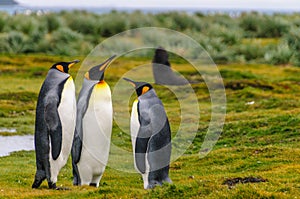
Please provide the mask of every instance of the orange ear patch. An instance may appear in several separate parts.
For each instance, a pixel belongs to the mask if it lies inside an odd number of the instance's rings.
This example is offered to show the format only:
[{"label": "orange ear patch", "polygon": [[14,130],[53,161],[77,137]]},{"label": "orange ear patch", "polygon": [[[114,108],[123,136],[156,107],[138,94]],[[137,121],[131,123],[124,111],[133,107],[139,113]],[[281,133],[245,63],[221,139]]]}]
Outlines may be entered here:
[{"label": "orange ear patch", "polygon": [[142,89],[142,94],[146,93],[150,88],[148,86],[144,86]]},{"label": "orange ear patch", "polygon": [[64,72],[63,66],[61,65],[57,65],[56,68],[62,72]]},{"label": "orange ear patch", "polygon": [[90,72],[86,72],[85,75],[84,75],[86,79],[90,80],[89,73]]}]

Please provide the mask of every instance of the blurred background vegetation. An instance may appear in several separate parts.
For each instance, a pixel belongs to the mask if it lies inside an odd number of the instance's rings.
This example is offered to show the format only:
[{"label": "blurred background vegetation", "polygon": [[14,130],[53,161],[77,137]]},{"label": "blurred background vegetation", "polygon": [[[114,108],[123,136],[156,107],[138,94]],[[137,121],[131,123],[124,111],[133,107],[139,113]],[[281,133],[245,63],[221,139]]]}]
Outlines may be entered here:
[{"label": "blurred background vegetation", "polygon": [[[203,159],[199,159],[199,153],[211,120],[211,103],[209,90],[199,73],[187,62],[170,54],[170,60],[173,68],[188,79],[199,83],[191,85],[197,95],[201,118],[196,136],[186,153],[171,164],[170,174],[174,184],[156,188],[150,191],[142,189],[142,181],[138,174],[122,172],[108,165],[99,189],[72,186],[71,161],[63,168],[59,177],[59,184],[73,188],[62,192],[48,190],[45,183],[41,189],[33,190],[29,188],[34,177],[34,151],[14,153],[10,156],[0,158],[0,198],[160,198],[299,198],[300,190],[300,66],[300,50],[300,14],[264,14],[256,12],[235,15],[174,12],[153,14],[136,11],[131,13],[113,11],[105,14],[97,14],[84,11],[63,11],[39,15],[35,14],[27,15],[22,14],[12,15],[0,12],[0,110],[0,127],[17,132],[0,132],[4,136],[34,134],[35,108],[39,90],[50,66],[59,61],[77,59],[82,60],[94,47],[107,38],[128,29],[153,26],[168,28],[185,33],[203,45],[217,64],[226,90],[226,121],[220,138],[211,153]],[[168,88],[160,85],[154,85],[158,95],[164,104],[169,118],[174,136],[181,122],[179,100]],[[149,57],[128,58],[124,56],[114,61],[105,77],[110,86],[114,85],[123,73],[149,62]],[[112,144],[127,151],[131,150],[130,136],[115,121],[112,134]],[[250,176],[261,177],[269,181],[258,184],[240,184],[230,188],[223,184],[224,180]],[[133,42],[131,40],[112,43],[113,47],[128,49]],[[144,36],[148,43],[160,37],[159,32]],[[70,70],[71,76],[76,77],[79,65]],[[114,106],[114,112],[120,112],[123,106]],[[124,160],[123,156],[117,160]]]},{"label": "blurred background vegetation", "polygon": [[131,13],[112,11],[110,13],[100,14],[91,13],[84,11],[63,11],[56,13],[49,13],[39,16],[35,14],[27,15],[22,14],[14,15],[10,15],[6,13],[0,13],[0,54],[7,54],[45,53],[49,55],[65,55],[69,56],[82,55],[86,55],[98,44],[106,38],[128,29],[151,26],[168,28],[182,32],[190,36],[201,44],[205,48],[216,63],[226,64],[227,63],[262,63],[278,65],[283,65],[290,64],[300,66],[300,16],[297,14],[264,14],[256,12],[248,13],[244,13],[234,16],[227,14],[212,14],[175,12],[161,13],[154,14],[137,11]]}]

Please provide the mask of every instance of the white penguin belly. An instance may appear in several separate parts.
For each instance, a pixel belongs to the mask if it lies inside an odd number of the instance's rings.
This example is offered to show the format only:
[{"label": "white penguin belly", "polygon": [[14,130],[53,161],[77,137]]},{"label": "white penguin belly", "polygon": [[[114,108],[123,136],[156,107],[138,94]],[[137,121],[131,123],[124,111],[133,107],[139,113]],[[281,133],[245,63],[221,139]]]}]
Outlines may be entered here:
[{"label": "white penguin belly", "polygon": [[[138,100],[135,100],[133,103],[132,108],[130,124],[131,139],[132,143],[133,155],[135,157],[135,149],[136,140],[140,126],[138,118],[138,113],[137,108]],[[134,164],[137,171],[138,171],[137,167],[136,166],[135,158],[134,159]]]},{"label": "white penguin belly", "polygon": [[[89,100],[89,105],[87,110],[83,118],[82,124],[83,130],[83,137],[82,143],[83,143],[80,160],[78,164],[77,164],[80,175],[81,180],[81,184],[99,183],[101,177],[105,169],[108,159],[110,147],[110,143],[111,137],[113,113],[112,108],[111,93],[109,88],[106,83],[100,83],[95,85]],[[95,176],[98,176],[96,180],[94,180]]]},{"label": "white penguin belly", "polygon": [[132,108],[130,126],[131,137],[132,145],[134,162],[134,166],[137,172],[138,171],[142,176],[145,190],[148,186],[148,179],[149,169],[148,156],[149,155],[145,154],[145,163],[146,169],[144,174],[139,171],[136,165],[135,153],[136,141],[138,134],[140,126],[139,120],[138,117],[139,117],[138,112],[138,100],[135,100],[133,103]]},{"label": "white penguin belly", "polygon": [[69,77],[64,86],[64,88],[61,95],[61,99],[60,103],[58,107],[58,112],[59,114],[62,127],[62,142],[61,151],[59,157],[55,160],[52,159],[51,150],[50,151],[50,163],[51,181],[55,183],[57,181],[57,177],[60,170],[66,163],[68,159],[69,155],[71,151],[73,136],[74,136],[76,116],[76,105],[75,88],[74,83],[72,77]]}]

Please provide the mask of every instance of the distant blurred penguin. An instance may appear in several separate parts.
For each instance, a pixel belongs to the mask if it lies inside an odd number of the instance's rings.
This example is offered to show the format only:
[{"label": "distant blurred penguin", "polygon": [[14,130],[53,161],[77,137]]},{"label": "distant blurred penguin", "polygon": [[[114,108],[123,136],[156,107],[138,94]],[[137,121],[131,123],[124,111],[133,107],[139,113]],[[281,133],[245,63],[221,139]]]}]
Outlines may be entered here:
[{"label": "distant blurred penguin", "polygon": [[171,67],[170,63],[168,59],[168,54],[166,50],[164,48],[160,47],[155,50],[155,54],[152,61],[152,68],[155,81],[156,84],[167,85],[185,85],[190,83],[185,79],[175,74]]},{"label": "distant blurred penguin", "polygon": [[126,78],[123,79],[132,84],[135,88],[138,98],[134,102],[132,107],[130,127],[134,158],[135,169],[142,175],[145,189],[153,188],[157,185],[162,185],[163,182],[167,182],[171,183],[169,176],[169,168],[171,152],[171,132],[169,122],[165,110],[161,101],[157,96],[152,86],[146,82],[136,82]]},{"label": "distant blurred penguin", "polygon": [[37,169],[34,182],[31,188],[38,188],[44,179],[47,179],[49,188],[58,189],[56,185],[58,173],[66,163],[70,154],[75,127],[76,109],[75,86],[72,78],[68,73],[70,67],[79,62],[78,60],[70,62],[62,62],[54,64],[49,71],[39,93],[36,110],[35,133],[34,137],[35,141],[36,163]]},{"label": "distant blurred penguin", "polygon": [[92,68],[85,74],[83,85],[79,95],[77,106],[77,112],[76,127],[72,149],[72,162],[74,179],[73,180],[73,185],[88,185],[98,187],[101,178],[104,172],[108,159],[110,147],[110,143],[112,128],[113,113],[111,95],[110,87],[108,85],[104,80],[104,71],[115,56],[112,56],[103,63]]}]

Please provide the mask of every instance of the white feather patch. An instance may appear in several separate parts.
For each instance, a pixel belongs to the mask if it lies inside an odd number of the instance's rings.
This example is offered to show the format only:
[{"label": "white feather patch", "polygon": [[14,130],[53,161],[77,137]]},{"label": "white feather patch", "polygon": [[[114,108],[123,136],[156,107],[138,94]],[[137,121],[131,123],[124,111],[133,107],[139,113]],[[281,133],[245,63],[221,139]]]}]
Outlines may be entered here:
[{"label": "white feather patch", "polygon": [[57,181],[57,177],[62,167],[66,164],[71,151],[73,137],[74,135],[76,116],[76,105],[75,88],[73,80],[71,76],[70,76],[66,82],[64,86],[64,88],[61,95],[61,100],[58,108],[58,112],[60,117],[62,128],[62,146],[61,151],[59,157],[55,160],[53,160],[51,152],[51,149],[49,155],[50,159],[50,163],[51,181],[54,183],[58,182]]},{"label": "white feather patch", "polygon": [[111,96],[111,92],[109,86],[104,82],[95,85],[89,100],[89,105],[84,117],[83,118],[83,146],[80,160],[77,165],[80,175],[81,181],[81,185],[87,185],[91,183],[95,183],[97,187],[98,186],[108,161],[112,128],[113,113]]}]

